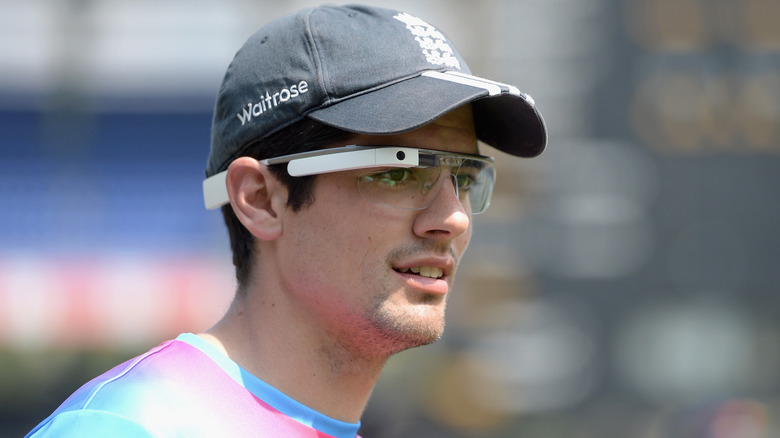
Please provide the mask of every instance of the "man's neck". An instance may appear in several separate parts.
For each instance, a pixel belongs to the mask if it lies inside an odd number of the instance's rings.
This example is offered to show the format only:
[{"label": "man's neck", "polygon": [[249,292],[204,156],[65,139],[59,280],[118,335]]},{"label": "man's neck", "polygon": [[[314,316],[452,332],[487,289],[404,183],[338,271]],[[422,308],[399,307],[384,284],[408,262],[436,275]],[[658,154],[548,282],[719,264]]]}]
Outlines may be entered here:
[{"label": "man's neck", "polygon": [[369,358],[343,345],[313,325],[304,324],[294,315],[287,314],[288,306],[271,304],[272,300],[253,300],[250,296],[242,295],[235,299],[230,309],[219,323],[200,336],[218,348],[242,367],[259,378],[297,401],[334,419],[354,423],[359,421],[374,387],[389,356]]}]

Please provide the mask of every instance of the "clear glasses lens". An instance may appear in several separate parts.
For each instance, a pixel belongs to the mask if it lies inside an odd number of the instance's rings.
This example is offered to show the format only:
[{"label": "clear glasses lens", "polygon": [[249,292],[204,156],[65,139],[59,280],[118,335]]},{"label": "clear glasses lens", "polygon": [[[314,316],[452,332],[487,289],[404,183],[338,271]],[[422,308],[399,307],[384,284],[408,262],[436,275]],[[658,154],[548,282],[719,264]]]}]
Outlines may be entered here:
[{"label": "clear glasses lens", "polygon": [[443,186],[440,182],[443,173],[450,177],[464,207],[475,215],[485,211],[489,205],[494,181],[494,168],[492,162],[462,157],[436,154],[431,166],[424,166],[409,168],[388,168],[360,175],[358,179],[360,192],[363,196],[376,203],[404,209],[424,209],[432,203]]}]

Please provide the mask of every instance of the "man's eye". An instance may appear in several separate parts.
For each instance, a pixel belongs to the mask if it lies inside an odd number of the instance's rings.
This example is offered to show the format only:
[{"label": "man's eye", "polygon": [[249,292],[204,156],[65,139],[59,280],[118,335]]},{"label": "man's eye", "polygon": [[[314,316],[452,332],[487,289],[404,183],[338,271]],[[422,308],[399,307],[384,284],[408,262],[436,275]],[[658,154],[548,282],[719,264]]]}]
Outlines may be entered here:
[{"label": "man's eye", "polygon": [[366,177],[371,181],[386,186],[395,187],[408,182],[411,177],[411,172],[409,169],[401,168],[393,168],[385,171],[369,175]]},{"label": "man's eye", "polygon": [[456,174],[456,179],[459,191],[467,191],[471,189],[476,183],[476,178],[469,174],[461,174]]}]

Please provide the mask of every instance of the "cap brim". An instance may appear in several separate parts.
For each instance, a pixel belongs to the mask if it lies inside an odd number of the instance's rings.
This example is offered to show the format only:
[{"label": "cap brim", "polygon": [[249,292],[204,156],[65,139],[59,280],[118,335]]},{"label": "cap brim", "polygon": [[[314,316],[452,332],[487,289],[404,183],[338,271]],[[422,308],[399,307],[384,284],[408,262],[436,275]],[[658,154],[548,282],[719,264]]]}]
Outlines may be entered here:
[{"label": "cap brim", "polygon": [[308,116],[323,123],[355,133],[378,135],[400,133],[418,128],[467,103],[473,103],[475,123],[478,139],[504,152],[521,157],[533,157],[539,155],[546,146],[547,136],[545,124],[532,99],[511,86],[468,75],[430,71],[418,76],[340,101],[310,112]]}]

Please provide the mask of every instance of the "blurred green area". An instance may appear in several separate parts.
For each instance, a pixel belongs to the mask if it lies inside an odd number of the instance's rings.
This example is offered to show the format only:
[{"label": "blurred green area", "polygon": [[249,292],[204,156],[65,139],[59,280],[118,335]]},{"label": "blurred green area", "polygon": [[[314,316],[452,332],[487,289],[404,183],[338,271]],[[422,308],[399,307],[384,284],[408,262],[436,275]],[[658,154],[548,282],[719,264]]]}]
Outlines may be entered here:
[{"label": "blurred green area", "polygon": [[138,354],[140,351],[52,349],[38,350],[10,349],[6,347],[0,349],[0,424],[0,437],[22,437],[51,412],[55,409],[73,392],[80,386],[100,374]]}]

